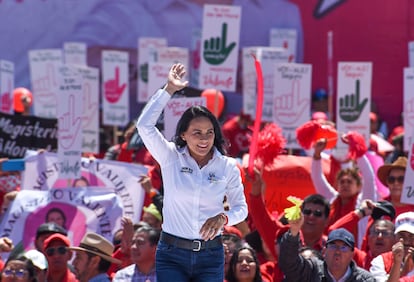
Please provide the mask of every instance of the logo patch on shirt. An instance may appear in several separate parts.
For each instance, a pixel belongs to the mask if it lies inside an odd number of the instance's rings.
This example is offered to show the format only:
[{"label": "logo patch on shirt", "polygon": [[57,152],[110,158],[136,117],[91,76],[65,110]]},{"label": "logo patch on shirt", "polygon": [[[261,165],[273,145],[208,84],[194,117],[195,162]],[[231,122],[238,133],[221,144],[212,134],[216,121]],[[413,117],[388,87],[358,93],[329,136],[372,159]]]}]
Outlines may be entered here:
[{"label": "logo patch on shirt", "polygon": [[189,173],[192,174],[193,173],[193,169],[188,167],[182,167],[180,171],[181,172],[185,173]]},{"label": "logo patch on shirt", "polygon": [[219,179],[216,177],[214,172],[210,172],[208,178],[208,179],[210,182],[211,183],[217,182]]}]

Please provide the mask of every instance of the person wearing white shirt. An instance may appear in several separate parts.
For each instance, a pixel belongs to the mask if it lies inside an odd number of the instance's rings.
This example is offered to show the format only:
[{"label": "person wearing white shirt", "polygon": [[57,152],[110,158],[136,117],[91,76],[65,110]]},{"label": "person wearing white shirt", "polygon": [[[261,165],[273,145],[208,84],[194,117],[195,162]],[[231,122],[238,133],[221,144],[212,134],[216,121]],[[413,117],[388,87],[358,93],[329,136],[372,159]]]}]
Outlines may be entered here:
[{"label": "person wearing white shirt", "polygon": [[[183,64],[174,64],[169,72],[167,85],[155,93],[142,112],[137,122],[137,129],[146,147],[160,165],[164,184],[163,229],[156,253],[156,263],[157,281],[223,281],[224,253],[221,237],[221,232],[224,225],[234,225],[244,220],[247,216],[247,207],[240,172],[235,159],[225,156],[224,146],[224,139],[218,121],[208,109],[202,106],[193,106],[185,111],[178,122],[174,142],[168,142],[155,126],[158,118],[173,94],[187,86],[189,81],[182,81],[185,71]],[[225,211],[223,205],[223,199],[226,194],[231,210]]]}]

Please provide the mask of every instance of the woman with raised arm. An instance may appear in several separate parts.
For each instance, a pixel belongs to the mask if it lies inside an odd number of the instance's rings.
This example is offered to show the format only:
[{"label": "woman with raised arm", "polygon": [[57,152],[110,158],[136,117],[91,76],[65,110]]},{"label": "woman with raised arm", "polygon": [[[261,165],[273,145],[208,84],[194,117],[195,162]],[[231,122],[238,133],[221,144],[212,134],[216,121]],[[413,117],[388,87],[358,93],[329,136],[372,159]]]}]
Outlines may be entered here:
[{"label": "woman with raised arm", "polygon": [[[182,80],[185,74],[185,70],[183,64],[174,64],[168,73],[168,81],[165,87],[157,91],[151,98],[139,117],[137,124],[138,131],[146,147],[160,165],[164,186],[164,196],[162,232],[156,255],[156,265],[157,281],[223,281],[224,253],[221,237],[221,231],[224,225],[234,225],[244,220],[247,215],[247,206],[243,190],[240,172],[235,159],[225,156],[223,136],[218,122],[214,115],[206,108],[202,106],[193,106],[185,111],[178,122],[172,143],[165,139],[155,126],[157,120],[173,94],[187,86],[188,82]],[[226,194],[230,207],[229,211],[225,211],[223,207],[223,199]]]}]

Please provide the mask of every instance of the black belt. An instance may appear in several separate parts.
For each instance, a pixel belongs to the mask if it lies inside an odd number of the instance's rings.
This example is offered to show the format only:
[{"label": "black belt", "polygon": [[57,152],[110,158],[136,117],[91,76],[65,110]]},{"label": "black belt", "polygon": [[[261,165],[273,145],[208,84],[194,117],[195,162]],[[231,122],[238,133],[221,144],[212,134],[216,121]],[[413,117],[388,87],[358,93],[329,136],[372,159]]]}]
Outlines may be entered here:
[{"label": "black belt", "polygon": [[168,244],[173,245],[179,248],[195,251],[197,252],[198,251],[210,248],[214,248],[220,246],[222,246],[222,240],[221,236],[216,236],[213,240],[205,241],[201,239],[199,240],[197,239],[193,240],[181,238],[164,232],[162,232],[160,237],[160,241],[161,241]]}]

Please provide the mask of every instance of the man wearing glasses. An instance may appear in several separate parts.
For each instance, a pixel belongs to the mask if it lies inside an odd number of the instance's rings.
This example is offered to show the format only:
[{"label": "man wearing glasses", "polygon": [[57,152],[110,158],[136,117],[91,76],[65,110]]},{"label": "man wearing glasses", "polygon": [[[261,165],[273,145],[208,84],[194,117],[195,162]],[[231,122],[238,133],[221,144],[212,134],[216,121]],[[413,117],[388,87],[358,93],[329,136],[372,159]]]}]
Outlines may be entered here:
[{"label": "man wearing glasses", "polygon": [[285,275],[286,280],[291,281],[356,281],[367,281],[365,282],[375,281],[374,277],[367,271],[357,266],[353,260],[355,242],[354,237],[350,232],[343,228],[335,230],[329,233],[323,253],[323,260],[316,258],[306,259],[300,255],[298,250],[300,242],[299,233],[304,221],[304,216],[297,220],[293,220],[289,221],[290,226],[290,230],[283,235],[280,245],[281,254],[291,254],[279,256],[279,265]]},{"label": "man wearing glasses", "polygon": [[401,277],[414,275],[414,262],[413,258],[414,242],[414,212],[407,212],[399,215],[395,221],[395,231],[397,243],[394,244],[391,251],[381,254],[372,260],[370,271],[379,282],[384,281],[397,281]]},{"label": "man wearing glasses", "polygon": [[73,282],[78,281],[73,273],[69,270],[68,263],[72,256],[72,252],[68,248],[70,245],[70,241],[67,236],[62,234],[56,233],[47,238],[44,243],[44,253],[46,257],[48,262],[49,270],[47,280],[49,282]]}]

